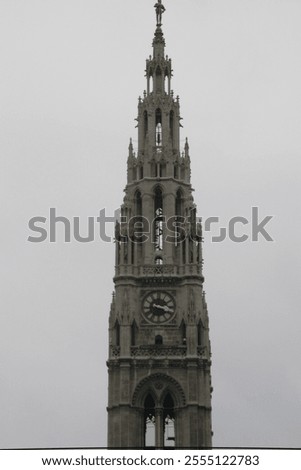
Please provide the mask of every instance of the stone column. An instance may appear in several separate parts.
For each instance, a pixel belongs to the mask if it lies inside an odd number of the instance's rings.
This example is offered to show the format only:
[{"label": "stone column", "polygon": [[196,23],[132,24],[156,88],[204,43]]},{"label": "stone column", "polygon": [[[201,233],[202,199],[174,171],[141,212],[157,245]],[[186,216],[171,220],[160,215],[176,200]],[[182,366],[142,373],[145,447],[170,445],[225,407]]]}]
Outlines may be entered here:
[{"label": "stone column", "polygon": [[164,446],[164,432],[163,413],[163,409],[159,408],[156,408],[155,413],[155,445],[157,449],[162,449]]}]

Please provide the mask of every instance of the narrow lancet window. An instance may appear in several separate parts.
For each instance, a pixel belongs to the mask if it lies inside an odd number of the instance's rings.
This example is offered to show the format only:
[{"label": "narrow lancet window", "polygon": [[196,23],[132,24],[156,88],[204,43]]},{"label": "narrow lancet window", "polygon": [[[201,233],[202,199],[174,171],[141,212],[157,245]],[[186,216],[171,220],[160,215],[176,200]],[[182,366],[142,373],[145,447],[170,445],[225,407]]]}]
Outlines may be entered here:
[{"label": "narrow lancet window", "polygon": [[174,178],[177,179],[178,179],[179,170],[178,169],[178,164],[175,163],[174,166]]},{"label": "narrow lancet window", "polygon": [[172,110],[170,113],[169,119],[170,135],[173,143],[174,129],[174,113]]},{"label": "narrow lancet window", "polygon": [[203,327],[202,329],[202,324],[201,319],[198,324],[198,345],[201,346],[202,346],[203,343],[202,338],[202,333]]},{"label": "narrow lancet window", "polygon": [[156,146],[158,147],[162,147],[162,126],[160,122],[156,127]]},{"label": "narrow lancet window", "polygon": [[144,137],[146,137],[148,130],[148,116],[147,111],[144,111]]},{"label": "narrow lancet window", "polygon": [[132,246],[133,260],[133,264],[139,260],[141,256],[142,244],[143,226],[142,209],[143,211],[142,204],[142,199],[141,192],[138,190],[135,194],[135,200],[134,198],[135,208],[135,217],[132,218],[133,224],[131,232],[132,240],[136,241]]},{"label": "narrow lancet window", "polygon": [[139,170],[139,179],[143,179],[144,176],[143,165],[140,165]]},{"label": "narrow lancet window", "polygon": [[181,323],[180,330],[181,330],[182,344],[185,345],[186,345],[187,340],[186,339],[186,325],[184,321],[184,319]]},{"label": "narrow lancet window", "polygon": [[156,139],[155,139],[157,148],[158,147],[162,147],[162,113],[160,109],[158,108],[156,111]]},{"label": "narrow lancet window", "polygon": [[154,228],[155,246],[155,250],[158,251],[162,251],[163,249],[163,201],[162,192],[160,188],[156,188],[155,193],[155,219]]},{"label": "narrow lancet window", "polygon": [[163,339],[161,335],[157,335],[155,338],[155,345],[163,345]]}]

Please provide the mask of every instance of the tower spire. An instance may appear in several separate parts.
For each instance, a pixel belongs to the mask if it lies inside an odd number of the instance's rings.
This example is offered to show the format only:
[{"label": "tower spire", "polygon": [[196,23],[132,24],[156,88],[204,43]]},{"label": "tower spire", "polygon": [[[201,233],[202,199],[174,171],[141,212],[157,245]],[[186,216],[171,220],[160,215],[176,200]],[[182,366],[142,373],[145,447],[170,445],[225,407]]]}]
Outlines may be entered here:
[{"label": "tower spire", "polygon": [[172,70],[172,61],[165,53],[165,41],[162,29],[162,16],[165,10],[161,0],[155,0],[156,26],[153,41],[153,54],[146,60],[146,90],[139,99],[137,120],[138,136],[138,149],[134,152],[132,140],[129,144],[127,170],[127,184],[121,210],[121,221],[116,223],[115,234],[115,296],[112,301],[109,319],[109,357],[107,361],[109,376],[108,429],[108,448],[207,448],[211,446],[211,405],[210,344],[207,306],[203,296],[202,249],[202,236],[196,213],[190,177],[190,160],[188,139],[182,152],[180,138],[181,119],[179,97],[175,97],[171,88]]}]

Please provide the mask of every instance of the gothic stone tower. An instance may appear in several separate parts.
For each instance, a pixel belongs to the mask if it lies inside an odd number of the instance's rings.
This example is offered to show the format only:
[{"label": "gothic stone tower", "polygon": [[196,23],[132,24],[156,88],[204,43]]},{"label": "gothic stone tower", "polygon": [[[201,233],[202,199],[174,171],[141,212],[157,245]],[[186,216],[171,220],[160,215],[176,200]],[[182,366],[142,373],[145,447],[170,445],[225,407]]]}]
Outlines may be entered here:
[{"label": "gothic stone tower", "polygon": [[147,89],[138,105],[138,150],[136,154],[130,142],[127,166],[127,180],[124,201],[121,207],[121,220],[116,225],[116,268],[114,280],[115,286],[109,320],[109,358],[107,362],[109,377],[108,424],[108,448],[114,448],[199,448],[210,447],[212,442],[211,419],[211,401],[210,348],[207,306],[203,289],[201,228],[197,221],[190,180],[190,159],[187,138],[184,151],[180,151],[180,133],[181,121],[178,97],[174,97],[171,87],[172,68],[171,59],[164,55],[165,42],[161,26],[162,14],[165,10],[161,2],[156,4],[157,26],[153,42],[153,54],[146,62]]}]

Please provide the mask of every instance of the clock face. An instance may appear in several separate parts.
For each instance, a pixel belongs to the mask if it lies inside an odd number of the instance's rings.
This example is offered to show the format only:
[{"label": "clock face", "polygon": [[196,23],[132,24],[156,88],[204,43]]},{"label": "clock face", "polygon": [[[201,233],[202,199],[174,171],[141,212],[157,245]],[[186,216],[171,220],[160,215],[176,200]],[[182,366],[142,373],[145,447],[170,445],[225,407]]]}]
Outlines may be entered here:
[{"label": "clock face", "polygon": [[149,321],[157,324],[166,322],[171,319],[175,312],[175,302],[172,296],[165,292],[152,292],[145,297],[143,301],[143,313],[145,318]]}]

